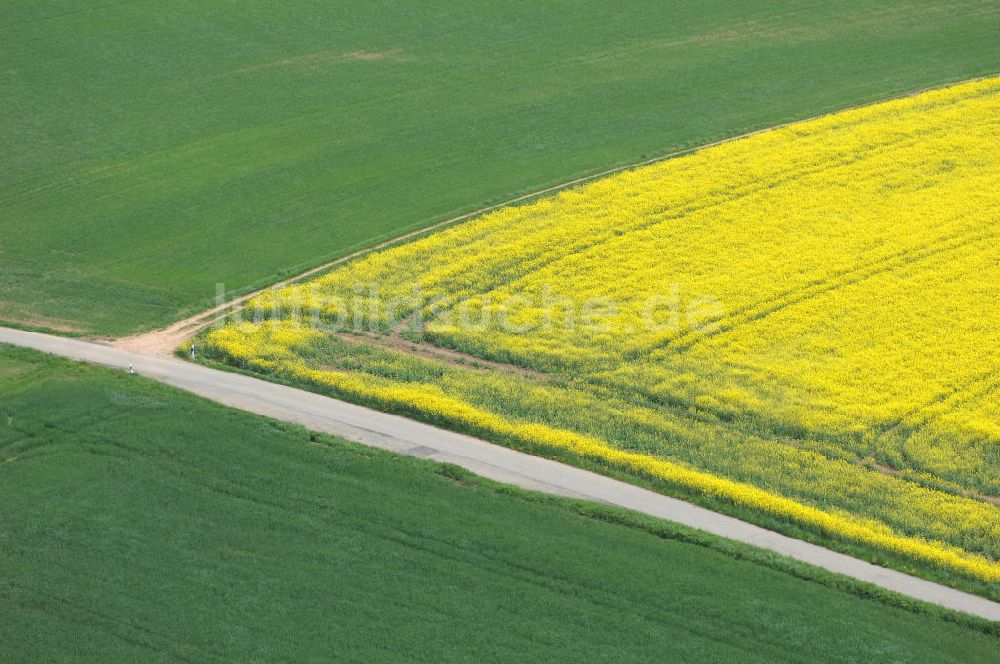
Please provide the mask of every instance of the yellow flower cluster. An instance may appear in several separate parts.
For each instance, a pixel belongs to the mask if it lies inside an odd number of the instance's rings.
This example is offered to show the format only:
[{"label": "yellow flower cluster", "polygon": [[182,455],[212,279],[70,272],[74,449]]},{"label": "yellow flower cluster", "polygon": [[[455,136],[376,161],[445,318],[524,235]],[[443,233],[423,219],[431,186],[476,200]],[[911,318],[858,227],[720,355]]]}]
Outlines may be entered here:
[{"label": "yellow flower cluster", "polygon": [[[265,372],[287,372],[322,389],[496,436],[561,450],[728,500],[736,504],[993,582],[1000,580],[1000,510],[990,496],[1000,496],[1000,270],[996,249],[1000,241],[1000,79],[994,78],[916,95],[774,130],[620,174],[528,205],[506,208],[415,242],[361,258],[313,281],[267,293],[252,303],[277,319],[261,324],[238,323],[209,334],[209,346],[231,361]],[[404,368],[400,353],[351,355],[350,372],[320,369],[311,344],[323,335],[288,320],[298,311],[387,331],[402,317],[421,314],[421,339],[480,358],[542,370],[559,379],[542,389],[528,376],[509,375],[490,382],[476,372],[429,361]],[[599,313],[584,321],[584,308],[600,302]]]},{"label": "yellow flower cluster", "polygon": [[269,370],[277,368],[280,362],[295,358],[297,353],[301,352],[313,341],[323,335],[319,332],[302,325],[298,321],[270,320],[261,323],[243,322],[230,324],[218,329],[214,329],[205,336],[210,348],[222,353],[230,361],[248,367]]}]

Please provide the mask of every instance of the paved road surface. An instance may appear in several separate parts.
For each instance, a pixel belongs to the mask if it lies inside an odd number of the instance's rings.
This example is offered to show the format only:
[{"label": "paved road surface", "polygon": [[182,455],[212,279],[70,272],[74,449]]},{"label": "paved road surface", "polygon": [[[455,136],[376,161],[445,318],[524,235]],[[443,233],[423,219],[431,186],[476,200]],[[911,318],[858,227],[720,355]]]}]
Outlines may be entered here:
[{"label": "paved road surface", "polygon": [[1000,622],[1000,604],[976,596],[875,565],[607,477],[406,419],[289,387],[168,358],[147,356],[119,349],[73,339],[9,329],[0,327],[0,341],[80,360],[127,370],[130,361],[140,374],[239,409],[302,425],[308,428],[399,453],[430,458],[462,466],[482,476],[521,487],[612,504],[668,520],[776,552],[792,558],[892,590],[908,596]]}]

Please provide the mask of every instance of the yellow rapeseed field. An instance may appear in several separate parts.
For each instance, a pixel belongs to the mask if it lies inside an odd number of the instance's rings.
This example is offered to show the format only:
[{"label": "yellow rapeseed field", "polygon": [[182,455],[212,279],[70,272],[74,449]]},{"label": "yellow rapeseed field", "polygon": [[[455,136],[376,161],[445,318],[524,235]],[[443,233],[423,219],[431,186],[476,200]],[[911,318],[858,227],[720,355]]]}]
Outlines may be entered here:
[{"label": "yellow rapeseed field", "polygon": [[[794,124],[604,179],[528,205],[506,208],[406,245],[369,255],[308,283],[271,291],[250,303],[257,321],[234,321],[206,335],[207,346],[217,357],[265,374],[494,438],[500,442],[641,477],[664,490],[701,498],[779,527],[785,524],[991,583],[1000,583],[1000,130],[1000,78],[955,86]],[[494,363],[476,368],[475,357]]]}]

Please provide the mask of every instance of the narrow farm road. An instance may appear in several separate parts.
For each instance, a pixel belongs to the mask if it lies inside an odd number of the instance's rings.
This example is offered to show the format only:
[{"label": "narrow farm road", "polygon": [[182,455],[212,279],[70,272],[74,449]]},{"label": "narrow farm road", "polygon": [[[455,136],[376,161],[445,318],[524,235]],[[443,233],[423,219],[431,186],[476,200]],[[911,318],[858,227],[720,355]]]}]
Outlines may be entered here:
[{"label": "narrow farm road", "polygon": [[626,483],[539,457],[532,456],[467,436],[297,389],[189,363],[170,357],[146,355],[118,348],[73,339],[0,327],[0,342],[26,347],[69,358],[127,370],[131,362],[137,373],[202,396],[231,407],[302,425],[309,429],[338,436],[394,452],[452,463],[488,478],[534,490],[604,502],[682,524],[771,551],[918,599],[995,621],[1000,621],[1000,603],[878,566]]}]

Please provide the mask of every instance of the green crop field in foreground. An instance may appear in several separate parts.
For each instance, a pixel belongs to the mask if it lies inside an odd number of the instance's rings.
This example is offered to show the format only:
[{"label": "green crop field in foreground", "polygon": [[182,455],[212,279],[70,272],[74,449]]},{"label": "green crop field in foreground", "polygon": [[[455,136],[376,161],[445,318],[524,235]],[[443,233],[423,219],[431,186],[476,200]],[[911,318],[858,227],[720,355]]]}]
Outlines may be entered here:
[{"label": "green crop field in foreground", "polygon": [[955,616],[931,609],[911,611],[861,596],[847,581],[735,544],[602,508],[501,488],[440,465],[378,452],[228,409],[138,377],[0,346],[0,661],[315,660],[563,660],[660,661],[675,660],[783,661],[787,660],[992,661],[1000,643],[982,624],[949,622]]},{"label": "green crop field in foreground", "polygon": [[177,0],[98,4],[56,0],[4,1],[0,42],[0,321],[115,334],[158,325],[211,303],[218,282],[239,291],[448,216],[557,182],[674,149],[919,88],[1000,70],[1000,16],[993,0],[790,2],[650,1],[621,4],[582,0],[547,2],[324,2],[309,0],[223,4]]}]

